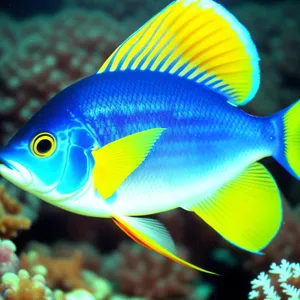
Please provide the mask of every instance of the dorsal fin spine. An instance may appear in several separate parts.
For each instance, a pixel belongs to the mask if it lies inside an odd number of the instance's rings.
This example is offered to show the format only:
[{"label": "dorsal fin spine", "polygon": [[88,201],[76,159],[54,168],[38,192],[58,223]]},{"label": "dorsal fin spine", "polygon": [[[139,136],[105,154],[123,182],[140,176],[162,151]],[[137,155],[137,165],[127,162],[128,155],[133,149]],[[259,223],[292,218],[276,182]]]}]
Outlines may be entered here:
[{"label": "dorsal fin spine", "polygon": [[[153,71],[158,70],[162,72],[164,71],[163,66],[166,62],[172,55],[173,51],[176,47],[172,46],[171,42],[177,36],[171,34],[168,30],[166,33],[168,44],[167,42],[167,46],[160,50],[159,51],[160,47],[156,47],[154,51],[155,55],[155,60],[149,64],[145,65],[144,67],[145,69],[150,66],[150,70]],[[178,14],[177,14],[172,17],[174,18],[169,21],[169,24],[178,30],[184,29],[184,24],[178,24],[175,22],[178,18],[179,17],[183,17],[189,10],[187,7],[185,10],[181,12],[179,10]],[[166,41],[165,40],[162,44],[162,45],[158,44],[158,46],[161,46],[165,45]],[[163,37],[161,39],[160,37],[159,42],[163,41]]]},{"label": "dorsal fin spine", "polygon": [[[139,50],[135,55],[130,55],[128,52],[128,55],[121,68],[121,70],[126,70],[128,68],[133,70],[137,68],[133,65],[136,63],[137,59],[141,54],[144,51],[145,47],[145,46]],[[139,39],[138,41],[141,41],[143,37],[143,34],[142,34]],[[133,47],[134,49],[134,45],[132,45],[128,51],[129,52]],[[146,33],[150,28],[150,27],[144,32]]]},{"label": "dorsal fin spine", "polygon": [[[126,59],[125,60],[122,66],[122,69],[124,69],[124,67],[128,65],[131,68],[132,65],[135,60],[140,54],[142,50],[142,49],[135,54],[130,54],[134,52],[130,51],[135,45],[135,42],[133,42],[131,46],[127,51]],[[142,39],[145,33],[151,29],[155,21],[159,16],[157,15],[149,21],[148,22],[149,26],[145,26],[139,29],[139,37],[137,41],[140,42]],[[120,46],[123,47],[123,45]]]},{"label": "dorsal fin spine", "polygon": [[186,66],[183,70],[178,73],[178,76],[182,77],[186,77],[187,78],[197,70],[197,67],[190,68],[188,71],[184,72],[184,71],[186,68]]},{"label": "dorsal fin spine", "polygon": [[176,69],[173,67],[170,72],[172,74],[179,76],[180,72],[185,68],[187,68],[185,67],[189,64],[187,63],[183,64],[183,65]]},{"label": "dorsal fin spine", "polygon": [[[192,47],[189,46],[191,46],[188,42],[189,40],[193,40],[189,37],[192,37],[192,33],[194,33],[200,30],[201,30],[214,20],[208,20],[208,22],[203,22],[205,14],[205,10],[201,20],[198,18],[190,17],[187,22],[181,24],[181,28],[187,31],[187,27],[186,26],[184,26],[188,24],[191,28],[195,27],[189,35],[185,37],[174,51],[171,52],[171,54],[165,62],[165,66],[161,68],[161,70],[159,71],[165,72],[166,69],[167,71],[167,67],[172,61],[173,60],[179,56],[183,57],[183,54],[187,54]],[[192,45],[196,45],[202,41],[200,40],[195,41],[197,42],[192,43]],[[178,31],[174,30],[177,34],[178,37],[182,31],[182,30]],[[189,62],[189,58],[188,60],[186,57],[185,62]],[[186,50],[182,52],[182,48],[186,48]],[[196,7],[197,3],[195,2],[193,6]],[[197,24],[192,23],[194,20]]]},{"label": "dorsal fin spine", "polygon": [[[137,53],[134,55],[130,55],[131,51],[130,50],[135,47],[135,43],[141,41],[145,34],[145,33],[151,29],[151,23],[152,23],[160,16],[158,15],[151,19],[148,23],[149,26],[145,26],[139,29],[135,34],[131,36],[120,46],[116,49],[111,58],[108,59],[109,64],[106,65],[108,66],[103,65],[101,69],[102,70],[108,70],[112,72],[120,68],[120,65],[124,65],[125,61],[126,61],[133,58],[138,56],[142,51],[142,49]],[[131,39],[132,39],[131,43],[126,43]],[[118,58],[117,60],[118,56],[122,57],[119,61]],[[119,62],[115,65],[114,62]]]},{"label": "dorsal fin spine", "polygon": [[[218,29],[216,29],[216,30],[212,32],[208,32],[208,34],[200,39],[193,43],[192,42],[192,47],[187,47],[187,49],[181,56],[184,54],[189,54],[190,51],[191,53],[191,49],[196,48],[197,43],[198,44],[202,44],[200,43],[216,31],[218,31]],[[198,52],[196,53],[192,56],[191,57],[187,55],[186,62],[188,62],[190,66],[194,61],[201,60],[201,55],[206,52],[206,49],[202,50],[204,51]],[[205,28],[211,22],[206,22],[208,23],[202,24],[196,29],[199,30]],[[180,51],[182,47],[179,46],[172,54],[174,56]],[[170,59],[172,59],[172,56],[170,56]],[[196,32],[196,31],[197,30],[193,31]],[[184,43],[180,44],[183,45],[183,44]],[[202,61],[201,62],[203,65]],[[186,40],[188,40],[187,38]],[[163,69],[162,71],[164,71]],[[199,66],[199,63],[198,64]]]},{"label": "dorsal fin spine", "polygon": [[[129,54],[133,51],[131,51],[134,47],[135,46],[134,44],[130,46],[127,51],[125,60],[124,61],[120,69],[123,70],[125,70],[128,66],[130,69],[134,61],[134,57],[135,58],[141,53],[139,52],[133,55]],[[141,40],[143,35],[141,35],[137,41],[139,41]]]},{"label": "dorsal fin spine", "polygon": [[[153,48],[155,44],[155,38],[156,36],[160,36],[159,40],[163,39],[165,37],[165,33],[160,31],[162,26],[167,19],[168,22],[168,18],[171,13],[171,12],[159,14],[157,19],[153,22],[152,26],[156,25],[156,28],[150,38],[148,36],[145,32],[141,40],[142,42],[143,38],[146,42],[144,46],[141,49],[138,56],[136,56],[136,59],[132,66],[132,69],[136,69],[142,67],[143,63],[141,65],[141,63],[146,56],[146,60],[147,59],[147,55]],[[156,24],[157,22],[158,24],[157,26]]]},{"label": "dorsal fin spine", "polygon": [[[141,66],[141,70],[144,70],[150,67],[150,69],[154,71],[155,69],[156,68],[152,69],[152,66],[159,56],[161,51],[157,50],[162,48],[160,46],[160,44],[163,40],[164,42],[163,44],[165,44],[165,41],[164,38],[168,38],[169,43],[173,38],[173,36],[170,36],[170,31],[169,33],[166,29],[160,36],[159,31],[156,31],[156,34],[161,37],[158,39],[150,50],[150,54],[146,58],[144,62]],[[166,20],[168,23],[172,23],[177,17],[177,15],[173,16],[173,19],[169,20],[168,19],[168,14],[159,26],[159,29],[162,25],[166,25],[164,23]]]},{"label": "dorsal fin spine", "polygon": [[[176,58],[176,60],[183,56],[182,52],[178,51],[189,46],[183,41],[181,41],[183,42],[176,47],[170,48],[172,47],[171,43],[168,43],[167,47],[164,48],[159,54],[157,58],[157,62],[156,64],[155,62],[151,69],[152,70],[154,71],[158,69],[160,72],[164,72],[169,69],[168,68],[169,64],[171,64]],[[180,28],[178,29],[177,34],[181,32],[184,28],[185,30],[185,25],[192,21],[193,20],[189,20],[185,23],[183,25],[182,23]],[[173,36],[172,37],[168,42],[170,42],[175,38],[177,37]],[[163,63],[160,67],[159,61],[161,60],[161,61]],[[183,61],[184,65],[186,62],[188,65],[188,63],[187,59],[184,63]],[[160,56],[161,57],[165,59],[160,59]],[[194,19],[195,19],[196,22],[196,16]],[[167,55],[164,53],[168,53]]]},{"label": "dorsal fin spine", "polygon": [[[117,69],[125,70],[126,69],[122,67],[129,64],[127,63],[131,61],[129,60],[132,59],[138,56],[142,51],[142,49],[134,55],[129,54],[132,52],[130,50],[134,48],[135,44],[133,42],[132,44],[128,49],[121,47],[120,47],[119,51],[126,50],[126,51],[123,56],[126,59],[122,59],[119,64],[114,67],[116,68],[111,68],[110,70],[111,72],[116,70]],[[136,41],[137,42],[141,41],[144,35],[142,32],[138,37]],[[148,27],[147,27],[145,31],[146,33],[151,27],[152,26]],[[114,59],[111,60],[114,61]]]},{"label": "dorsal fin spine", "polygon": [[[168,31],[167,31],[166,35],[169,35],[168,40],[167,46],[162,49],[164,50],[159,51],[160,47],[157,47],[155,50],[156,57],[154,62],[150,64],[150,67],[151,71],[160,70],[158,71],[163,71],[161,65],[160,67],[161,62],[166,62],[168,58],[172,55],[172,46],[170,42],[176,37],[173,35]],[[178,10],[180,11],[175,15],[174,14],[173,19],[170,20],[169,24],[179,30],[184,29],[184,24],[178,24],[177,26],[176,21],[174,24],[174,20],[175,20],[179,17],[183,17],[189,10],[188,6],[187,8],[186,8],[182,11]],[[164,42],[161,46],[165,45],[167,41],[164,41]],[[160,39],[159,42],[160,42],[164,39]],[[174,3],[174,5],[179,5],[175,3]],[[147,68],[146,66],[143,67]],[[178,28],[175,27],[180,27]]]}]

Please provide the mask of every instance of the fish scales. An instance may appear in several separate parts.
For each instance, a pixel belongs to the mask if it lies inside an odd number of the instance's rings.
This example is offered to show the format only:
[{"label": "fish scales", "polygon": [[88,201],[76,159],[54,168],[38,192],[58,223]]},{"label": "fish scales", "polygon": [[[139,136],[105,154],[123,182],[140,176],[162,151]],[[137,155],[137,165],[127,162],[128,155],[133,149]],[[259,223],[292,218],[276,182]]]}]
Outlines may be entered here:
[{"label": "fish scales", "polygon": [[[160,211],[167,201],[173,202],[175,206],[188,200],[190,196],[193,200],[196,194],[200,197],[206,196],[211,192],[228,181],[252,162],[268,155],[275,141],[269,138],[274,135],[273,125],[266,119],[261,119],[250,116],[225,101],[224,97],[205,87],[179,77],[164,73],[140,72],[120,72],[97,74],[87,78],[70,87],[66,91],[69,96],[64,104],[77,118],[81,116],[86,122],[90,123],[96,134],[100,146],[107,144],[124,136],[152,128],[158,127],[167,128],[152,150],[147,159],[134,173],[130,175],[118,191],[118,197],[113,200],[119,206],[119,210],[127,214],[141,214],[140,206],[128,207],[128,202],[138,201],[142,198],[144,203],[150,203],[154,213]],[[175,193],[178,200],[174,201]],[[257,140],[264,141],[257,144]]]}]

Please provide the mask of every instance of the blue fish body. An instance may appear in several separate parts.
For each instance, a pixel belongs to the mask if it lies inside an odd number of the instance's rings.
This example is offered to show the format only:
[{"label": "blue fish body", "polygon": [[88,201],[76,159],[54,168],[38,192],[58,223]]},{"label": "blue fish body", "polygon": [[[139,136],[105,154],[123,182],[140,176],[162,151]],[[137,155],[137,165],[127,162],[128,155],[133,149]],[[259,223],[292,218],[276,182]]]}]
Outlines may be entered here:
[{"label": "blue fish body", "polygon": [[[168,128],[152,150],[147,159],[136,171],[129,176],[112,199],[112,204],[118,205],[118,210],[127,215],[142,215],[162,211],[184,205],[188,199],[207,197],[218,188],[238,174],[251,163],[272,154],[276,144],[275,129],[269,119],[250,116],[238,108],[228,104],[223,96],[206,87],[170,74],[146,72],[125,72],[127,71],[92,75],[78,82],[59,94],[44,107],[45,114],[54,114],[63,107],[65,113],[64,118],[58,118],[71,125],[76,121],[88,127],[94,139],[93,142],[87,134],[79,139],[85,149],[98,145],[99,147],[134,133],[157,127]],[[45,119],[41,110],[40,115],[41,120]],[[80,178],[85,170],[77,173]],[[136,205],[128,205],[128,203],[136,202]],[[69,181],[67,186],[72,189]]]},{"label": "blue fish body", "polygon": [[270,243],[280,228],[282,217],[281,196],[275,181],[266,168],[258,160],[271,155],[294,176],[300,180],[300,121],[300,101],[270,117],[256,117],[243,112],[239,107],[251,101],[259,87],[260,74],[258,53],[248,31],[223,7],[212,0],[176,0],[149,21],[118,47],[96,73],[75,83],[56,95],[14,136],[6,147],[0,150],[0,174],[14,184],[48,202],[69,211],[88,216],[112,218],[115,224],[138,243],[188,267],[211,273],[180,258],[176,253],[174,242],[165,228],[156,220],[140,217],[181,207],[195,213],[227,240],[236,246],[251,252],[258,253]]}]

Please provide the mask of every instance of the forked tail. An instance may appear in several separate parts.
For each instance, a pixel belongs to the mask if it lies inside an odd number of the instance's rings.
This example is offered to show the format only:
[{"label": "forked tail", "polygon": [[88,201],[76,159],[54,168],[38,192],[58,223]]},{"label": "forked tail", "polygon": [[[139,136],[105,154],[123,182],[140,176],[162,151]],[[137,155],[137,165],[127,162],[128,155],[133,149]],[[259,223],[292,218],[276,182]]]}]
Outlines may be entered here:
[{"label": "forked tail", "polygon": [[278,135],[280,139],[277,149],[275,153],[273,153],[274,158],[283,166],[294,176],[298,179],[300,179],[300,99],[298,101],[280,112],[274,115],[273,119],[276,124]]}]

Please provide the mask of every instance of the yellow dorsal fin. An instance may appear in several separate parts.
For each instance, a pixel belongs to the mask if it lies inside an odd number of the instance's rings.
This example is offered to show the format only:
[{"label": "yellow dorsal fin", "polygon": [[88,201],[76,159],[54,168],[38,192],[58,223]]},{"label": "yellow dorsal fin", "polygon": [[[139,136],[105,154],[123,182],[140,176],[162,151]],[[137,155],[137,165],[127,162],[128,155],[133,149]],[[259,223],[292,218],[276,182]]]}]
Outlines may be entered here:
[{"label": "yellow dorsal fin", "polygon": [[219,4],[211,0],[176,0],[155,16],[125,41],[108,59],[97,73],[131,70],[167,72],[193,81],[206,86],[223,95],[234,105],[243,105],[250,101],[256,93],[260,84],[259,57],[254,44],[248,32],[235,17]]},{"label": "yellow dorsal fin", "polygon": [[241,173],[237,178],[218,190],[214,195],[191,206],[189,210],[193,211],[226,239],[233,244],[241,248],[251,252],[258,253],[270,243],[280,228],[282,218],[281,199],[277,186],[271,175],[264,166],[258,163],[254,163]]},{"label": "yellow dorsal fin", "polygon": [[95,188],[104,199],[111,197],[124,180],[142,163],[151,150],[155,143],[159,138],[165,129],[163,128],[155,128],[133,134],[115,141],[106,145],[99,149],[93,151],[92,153],[95,163],[92,174]]},{"label": "yellow dorsal fin", "polygon": [[153,219],[135,217],[115,216],[112,218],[119,228],[120,228],[130,237],[138,243],[143,246],[151,250],[155,251],[179,264],[183,265],[187,267],[211,274],[218,275],[214,272],[208,271],[190,263],[179,257],[176,253],[176,249],[172,238],[166,228],[158,221]]}]

